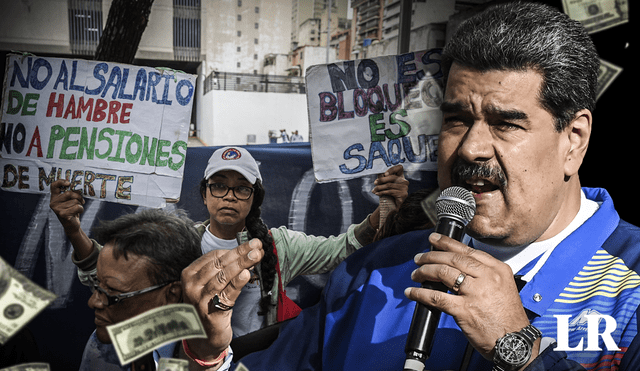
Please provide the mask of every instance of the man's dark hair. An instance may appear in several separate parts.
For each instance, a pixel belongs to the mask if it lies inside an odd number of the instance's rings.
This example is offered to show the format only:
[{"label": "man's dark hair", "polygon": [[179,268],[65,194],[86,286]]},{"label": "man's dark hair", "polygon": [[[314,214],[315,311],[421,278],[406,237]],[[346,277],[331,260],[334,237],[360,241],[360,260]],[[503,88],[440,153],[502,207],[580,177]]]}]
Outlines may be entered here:
[{"label": "man's dark hair", "polygon": [[582,25],[556,9],[547,5],[522,2],[511,2],[493,6],[463,22],[443,49],[442,64],[446,80],[453,62],[483,72],[492,70],[515,71],[533,70],[541,74],[543,78],[542,86],[539,98],[542,105],[554,116],[556,130],[561,131],[569,124],[579,110],[586,108],[592,112],[595,108],[599,60],[594,44]]},{"label": "man's dark hair", "polygon": [[148,209],[137,213],[125,214],[112,221],[104,221],[92,231],[96,239],[101,243],[114,242],[114,255],[117,259],[121,256],[128,260],[128,254],[134,254],[147,258],[151,264],[149,270],[150,278],[154,284],[177,281],[181,280],[181,271],[201,256],[201,240],[192,222],[183,211],[179,210],[174,213],[167,212],[161,209]]}]

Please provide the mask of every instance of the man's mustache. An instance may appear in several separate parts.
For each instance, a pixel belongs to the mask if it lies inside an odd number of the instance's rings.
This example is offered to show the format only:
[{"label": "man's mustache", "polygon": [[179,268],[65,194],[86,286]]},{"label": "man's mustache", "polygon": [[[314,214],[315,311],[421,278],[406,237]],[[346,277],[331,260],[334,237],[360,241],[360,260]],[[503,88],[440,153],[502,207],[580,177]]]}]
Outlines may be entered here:
[{"label": "man's mustache", "polygon": [[497,166],[493,166],[486,163],[472,163],[466,162],[458,158],[455,162],[452,169],[452,180],[454,184],[463,184],[467,179],[480,178],[488,180],[493,184],[498,185],[502,188],[506,187],[507,181],[505,174],[501,168]]}]

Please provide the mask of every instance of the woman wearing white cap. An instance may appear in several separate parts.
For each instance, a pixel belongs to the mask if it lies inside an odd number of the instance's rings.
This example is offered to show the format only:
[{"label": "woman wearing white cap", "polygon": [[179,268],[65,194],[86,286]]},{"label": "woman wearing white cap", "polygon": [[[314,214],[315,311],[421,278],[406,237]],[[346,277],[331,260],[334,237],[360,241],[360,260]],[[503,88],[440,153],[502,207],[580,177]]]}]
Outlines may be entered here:
[{"label": "woman wearing white cap", "polygon": [[[350,226],[347,232],[337,236],[325,237],[307,235],[301,232],[292,231],[283,226],[269,229],[261,219],[261,207],[265,193],[258,164],[247,150],[241,147],[224,147],[215,151],[209,160],[200,184],[200,194],[209,211],[210,219],[196,226],[202,236],[202,248],[203,254],[215,249],[231,249],[255,237],[262,241],[265,255],[254,271],[255,280],[245,286],[235,303],[232,318],[234,337],[239,336],[288,318],[297,314],[296,307],[292,313],[290,305],[294,306],[278,288],[286,286],[292,279],[301,274],[318,274],[330,271],[349,255],[372,240],[378,226],[379,214],[378,208],[360,224]],[[408,196],[408,182],[403,176],[403,166],[397,166],[388,170],[385,175],[377,180],[373,193],[380,196],[385,195],[392,196],[397,206]],[[280,276],[277,272],[276,263],[280,269]],[[283,281],[280,287],[279,276]]]},{"label": "woman wearing white cap", "polygon": [[[216,249],[232,249],[252,238],[261,239],[265,255],[254,271],[255,278],[243,288],[241,294],[233,305],[232,323],[234,338],[297,315],[300,309],[284,293],[283,288],[296,276],[304,274],[318,274],[330,271],[349,255],[372,241],[378,227],[380,214],[379,207],[359,224],[350,226],[346,233],[329,237],[311,236],[282,227],[269,229],[261,219],[261,207],[265,194],[258,165],[249,152],[241,147],[224,147],[215,151],[209,160],[200,184],[200,193],[211,218],[195,227],[201,235],[201,246],[203,254]],[[51,185],[51,208],[59,218],[74,249],[72,260],[78,266],[80,279],[87,284],[95,269],[100,246],[95,240],[90,239],[80,227],[79,216],[83,211],[84,198],[76,192],[60,192],[70,183],[62,178]],[[397,207],[408,195],[408,181],[404,178],[402,165],[396,165],[376,180],[376,185],[372,192],[379,196],[392,196]],[[219,299],[211,305],[220,310],[228,310],[232,307],[224,304]]]}]

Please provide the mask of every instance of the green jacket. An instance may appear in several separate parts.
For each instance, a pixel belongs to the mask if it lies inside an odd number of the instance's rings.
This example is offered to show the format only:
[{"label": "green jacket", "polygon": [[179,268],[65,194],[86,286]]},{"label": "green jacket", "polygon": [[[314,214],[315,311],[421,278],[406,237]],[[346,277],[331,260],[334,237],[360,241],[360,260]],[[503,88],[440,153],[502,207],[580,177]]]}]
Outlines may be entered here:
[{"label": "green jacket", "polygon": [[[284,287],[296,277],[302,275],[322,274],[332,270],[353,252],[372,241],[375,230],[369,223],[369,216],[359,224],[351,225],[346,232],[337,236],[322,237],[307,235],[302,232],[292,231],[283,226],[270,229],[276,246]],[[83,285],[90,286],[89,277],[96,275],[98,254],[102,247],[99,243],[92,239],[94,246],[92,254],[88,257],[80,261],[75,259],[75,254],[72,254],[72,261],[78,268],[78,275]],[[261,292],[262,296],[269,295],[271,299],[271,306],[267,314],[267,326],[277,323],[278,282],[277,272],[275,274],[273,287],[268,293],[263,288]],[[194,225],[201,237],[209,224],[209,220]],[[240,245],[249,240],[248,231],[238,233],[237,240]],[[260,282],[263,282],[259,268]]]},{"label": "green jacket", "polygon": [[[359,241],[371,242],[375,231],[370,225],[367,217],[362,223],[351,225],[346,232],[337,236],[322,237],[307,235],[302,232],[290,230],[283,226],[270,229],[276,247],[284,288],[296,277],[300,275],[309,275],[326,273],[331,271],[347,257],[364,245]],[[272,288],[268,293],[263,287],[261,291],[262,297],[271,296],[271,305],[267,315],[267,326],[277,323],[278,284],[280,280],[275,272],[274,283]],[[249,240],[248,231],[238,233],[237,240],[240,245]],[[209,220],[195,226],[201,236],[209,224]],[[256,270],[260,277],[260,282],[263,282],[260,269]]]}]

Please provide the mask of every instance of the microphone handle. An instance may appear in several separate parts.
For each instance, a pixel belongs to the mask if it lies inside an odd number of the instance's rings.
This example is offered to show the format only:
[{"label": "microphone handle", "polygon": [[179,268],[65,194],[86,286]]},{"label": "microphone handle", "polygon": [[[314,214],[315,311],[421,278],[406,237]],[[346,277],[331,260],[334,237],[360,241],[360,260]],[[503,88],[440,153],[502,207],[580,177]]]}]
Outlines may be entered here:
[{"label": "microphone handle", "polygon": [[[406,359],[404,367],[404,371],[422,371],[424,368],[424,362],[429,358],[432,348],[436,330],[438,326],[441,314],[440,310],[417,302],[414,312],[405,347]],[[440,234],[445,235],[458,241],[461,241],[464,235],[465,225],[455,219],[446,217],[441,217],[438,222],[434,231]],[[445,292],[449,289],[444,284],[428,281],[422,283],[420,287]]]}]

